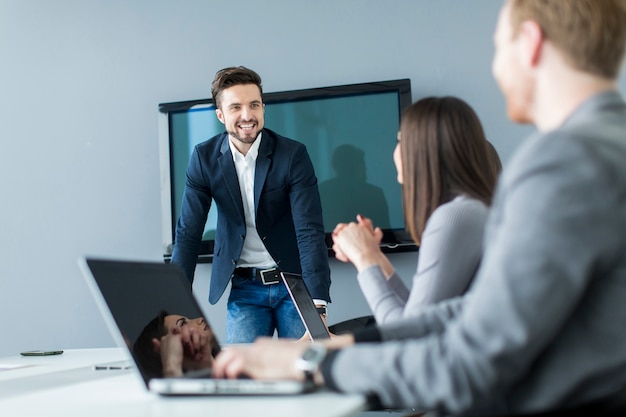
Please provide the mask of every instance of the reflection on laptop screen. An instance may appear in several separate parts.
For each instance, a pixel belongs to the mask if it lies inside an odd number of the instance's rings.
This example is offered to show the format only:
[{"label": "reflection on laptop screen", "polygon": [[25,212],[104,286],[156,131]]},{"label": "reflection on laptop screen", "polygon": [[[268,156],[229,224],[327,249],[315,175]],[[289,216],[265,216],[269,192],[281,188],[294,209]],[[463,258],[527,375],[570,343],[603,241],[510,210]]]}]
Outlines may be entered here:
[{"label": "reflection on laptop screen", "polygon": [[[124,343],[131,353],[132,358],[148,389],[162,395],[290,395],[313,391],[315,387],[313,383],[288,380],[216,379],[209,376],[212,359],[220,350],[219,344],[200,308],[182,271],[178,266],[159,262],[146,262],[107,260],[87,258],[80,260],[81,269],[107,324],[119,344]],[[194,326],[194,334],[207,341],[200,355],[186,351],[191,347],[183,345],[183,377],[171,377],[164,375],[161,357],[154,345],[158,345],[162,352],[168,336],[172,336],[170,330],[173,326]],[[191,329],[186,327],[185,333]]]},{"label": "reflection on laptop screen", "polygon": [[221,350],[208,323],[205,319],[191,292],[190,285],[176,265],[97,260],[89,259],[86,262],[124,340],[137,364],[142,368],[144,380],[154,377],[162,376],[162,367],[159,353],[155,351],[152,340],[163,337],[172,326],[181,326],[183,322],[201,327],[211,341],[211,349],[214,356]]}]

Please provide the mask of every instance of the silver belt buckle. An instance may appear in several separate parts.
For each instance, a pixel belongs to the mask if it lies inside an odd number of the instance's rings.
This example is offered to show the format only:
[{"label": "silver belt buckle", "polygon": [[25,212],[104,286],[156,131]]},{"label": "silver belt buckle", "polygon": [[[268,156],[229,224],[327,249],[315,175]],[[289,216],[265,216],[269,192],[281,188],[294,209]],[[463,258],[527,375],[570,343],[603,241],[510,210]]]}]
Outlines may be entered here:
[{"label": "silver belt buckle", "polygon": [[[270,269],[260,270],[259,273],[260,273],[261,281],[262,281],[264,285],[271,285],[280,282],[280,280],[275,276],[266,278],[265,275],[267,273],[278,273],[278,269],[276,268],[272,268]],[[270,281],[270,278],[274,280]]]}]

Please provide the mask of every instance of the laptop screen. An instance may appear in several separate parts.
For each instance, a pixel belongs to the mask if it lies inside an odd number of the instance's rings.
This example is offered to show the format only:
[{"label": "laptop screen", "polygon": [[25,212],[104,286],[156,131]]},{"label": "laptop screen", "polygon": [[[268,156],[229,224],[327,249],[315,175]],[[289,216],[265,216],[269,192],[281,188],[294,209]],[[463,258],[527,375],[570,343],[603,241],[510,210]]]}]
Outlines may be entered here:
[{"label": "laptop screen", "polygon": [[213,356],[219,352],[220,347],[211,329],[191,291],[189,283],[179,267],[173,264],[86,259],[85,263],[93,279],[91,283],[97,285],[97,291],[93,291],[95,295],[102,294],[99,302],[105,304],[100,306],[103,312],[109,311],[114,323],[106,323],[117,328],[111,329],[113,333],[121,333],[124,342],[129,348],[146,384],[151,378],[163,376],[160,355],[155,348],[153,339],[159,339],[166,334],[171,326],[179,326],[184,323],[199,326],[209,339]]},{"label": "laptop screen", "polygon": [[311,296],[304,281],[300,275],[291,273],[281,272],[281,276],[286,286],[300,316],[312,340],[327,339],[330,337],[329,332],[316,309]]}]

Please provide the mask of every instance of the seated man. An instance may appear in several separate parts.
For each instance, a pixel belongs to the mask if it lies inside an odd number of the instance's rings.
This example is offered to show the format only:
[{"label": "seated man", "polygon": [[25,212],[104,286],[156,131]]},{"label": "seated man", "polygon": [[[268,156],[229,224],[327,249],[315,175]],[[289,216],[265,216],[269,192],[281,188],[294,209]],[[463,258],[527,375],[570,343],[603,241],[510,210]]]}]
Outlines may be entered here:
[{"label": "seated man", "polygon": [[[254,378],[313,378],[316,382],[342,392],[376,395],[383,406],[435,410],[454,415],[505,415],[583,407],[598,416],[613,394],[626,386],[626,210],[626,104],[617,90],[617,80],[626,47],[626,6],[625,0],[507,0],[502,8],[495,33],[494,75],[506,99],[508,115],[514,122],[533,123],[540,132],[523,143],[502,174],[487,225],[484,258],[468,295],[436,304],[414,318],[331,340],[327,345],[306,345],[265,339],[247,347],[229,349],[216,356],[214,374],[232,378],[243,372]],[[378,268],[367,248],[350,247],[347,233],[370,233],[355,223],[344,226],[334,238],[336,252],[360,269]]]}]

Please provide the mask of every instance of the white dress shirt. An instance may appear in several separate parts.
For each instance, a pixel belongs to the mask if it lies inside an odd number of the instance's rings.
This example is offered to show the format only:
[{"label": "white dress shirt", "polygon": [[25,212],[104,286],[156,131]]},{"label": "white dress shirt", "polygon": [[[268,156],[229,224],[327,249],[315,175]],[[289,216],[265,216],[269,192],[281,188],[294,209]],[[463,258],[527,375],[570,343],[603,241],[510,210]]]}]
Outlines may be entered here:
[{"label": "white dress shirt", "polygon": [[[237,267],[254,267],[262,269],[270,269],[278,266],[265,247],[256,229],[254,198],[254,183],[256,162],[262,137],[261,131],[245,156],[235,147],[229,135],[229,144],[237,174],[243,203],[246,227],[246,236]],[[325,300],[313,299],[315,305],[327,305]]]},{"label": "white dress shirt", "polygon": [[237,266],[240,267],[254,267],[264,269],[269,269],[278,266],[265,247],[257,231],[255,220],[254,191],[254,182],[256,161],[261,140],[262,140],[262,133],[261,131],[245,156],[236,148],[229,136],[229,144],[237,174],[243,203],[246,227],[246,236],[243,247]]}]

